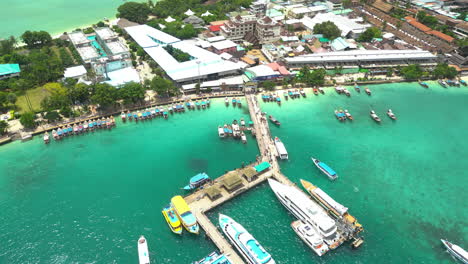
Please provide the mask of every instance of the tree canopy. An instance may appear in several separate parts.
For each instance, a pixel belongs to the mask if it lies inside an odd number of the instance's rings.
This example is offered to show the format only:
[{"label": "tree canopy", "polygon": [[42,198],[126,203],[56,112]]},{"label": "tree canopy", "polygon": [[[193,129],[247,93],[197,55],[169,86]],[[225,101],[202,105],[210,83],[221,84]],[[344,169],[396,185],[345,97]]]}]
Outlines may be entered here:
[{"label": "tree canopy", "polygon": [[127,2],[118,7],[118,12],[117,16],[119,17],[128,19],[128,20],[142,24],[146,23],[148,16],[151,12],[151,10],[147,3]]},{"label": "tree canopy", "polygon": [[382,33],[381,30],[376,27],[371,27],[367,29],[357,38],[357,41],[362,42],[368,42],[372,41],[372,39],[376,38],[380,38],[382,37]]},{"label": "tree canopy", "polygon": [[325,81],[326,71],[326,70],[322,68],[311,71],[309,67],[308,66],[304,66],[300,71],[299,76],[299,80],[303,83],[307,84],[309,86],[318,86],[323,85]]},{"label": "tree canopy", "polygon": [[275,82],[268,80],[261,83],[262,87],[269,91],[273,91],[274,90],[276,86]]},{"label": "tree canopy", "polygon": [[159,76],[155,76],[152,80],[150,86],[152,90],[156,91],[158,95],[163,96],[178,95],[180,92],[178,88],[169,80],[163,78]]},{"label": "tree canopy", "polygon": [[333,22],[329,21],[324,21],[326,22],[320,23],[315,25],[313,29],[314,34],[322,34],[324,37],[329,39],[332,40],[341,36],[341,31]]},{"label": "tree canopy", "polygon": [[2,135],[6,133],[9,125],[8,124],[6,121],[2,120],[0,122],[0,135]]},{"label": "tree canopy", "polygon": [[28,30],[22,34],[21,38],[28,48],[36,48],[52,44],[52,38],[48,32],[44,31],[30,31]]},{"label": "tree canopy", "polygon": [[441,63],[436,66],[432,72],[433,77],[438,78],[447,78],[452,79],[457,76],[458,72],[457,71],[454,67],[452,67],[445,63]]},{"label": "tree canopy", "polygon": [[420,78],[423,74],[423,72],[419,64],[412,64],[402,68],[400,72],[404,77],[405,79],[410,80],[416,80]]},{"label": "tree canopy", "polygon": [[416,16],[417,20],[421,23],[433,29],[434,28],[438,25],[438,20],[436,17],[428,15],[427,14],[425,11],[419,11]]},{"label": "tree canopy", "polygon": [[130,82],[123,85],[123,86],[118,89],[118,94],[120,99],[123,99],[125,104],[134,103],[141,101],[145,98],[145,94],[146,92],[144,88],[140,83]]},{"label": "tree canopy", "polygon": [[182,62],[189,61],[191,57],[188,53],[182,51],[182,50],[175,48],[171,45],[168,45],[163,47],[171,56],[179,62]]},{"label": "tree canopy", "polygon": [[114,104],[118,98],[118,92],[116,88],[108,84],[104,83],[95,84],[94,94],[91,97],[91,101],[95,104],[99,104],[100,107],[105,108],[110,106]]},{"label": "tree canopy", "polygon": [[35,114],[32,112],[25,112],[27,113],[23,113],[20,118],[20,123],[26,128],[30,129],[35,127],[36,126],[35,119]]}]

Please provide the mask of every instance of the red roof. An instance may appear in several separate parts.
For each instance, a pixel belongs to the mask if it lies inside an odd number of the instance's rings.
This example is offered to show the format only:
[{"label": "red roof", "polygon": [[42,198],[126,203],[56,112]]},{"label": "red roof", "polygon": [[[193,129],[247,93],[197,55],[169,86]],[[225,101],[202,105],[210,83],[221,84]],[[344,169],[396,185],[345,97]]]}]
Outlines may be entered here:
[{"label": "red roof", "polygon": [[288,75],[292,74],[283,66],[280,66],[278,70],[282,75]]},{"label": "red roof", "polygon": [[277,62],[273,62],[271,63],[270,63],[266,66],[270,66],[269,67],[273,69],[271,70],[277,71],[280,66],[279,65]]},{"label": "red roof", "polygon": [[215,32],[220,31],[221,25],[211,25],[209,28],[209,29],[211,32]]},{"label": "red roof", "polygon": [[404,18],[408,23],[420,30],[424,32],[430,31],[432,29],[415,20],[413,17],[408,16]]},{"label": "red roof", "polygon": [[434,30],[427,32],[427,33],[435,36],[450,43],[454,41],[454,38],[443,33],[435,30]]}]

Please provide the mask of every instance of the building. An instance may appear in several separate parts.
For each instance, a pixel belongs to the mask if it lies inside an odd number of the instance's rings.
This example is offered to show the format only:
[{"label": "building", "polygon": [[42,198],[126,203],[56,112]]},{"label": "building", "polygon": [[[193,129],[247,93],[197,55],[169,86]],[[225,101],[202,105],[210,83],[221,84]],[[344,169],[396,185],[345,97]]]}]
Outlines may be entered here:
[{"label": "building", "polygon": [[250,80],[256,82],[268,80],[273,80],[282,79],[282,78],[291,76],[291,74],[284,66],[280,66],[278,63],[274,62],[265,65],[265,64],[260,65],[249,68],[246,69],[245,74]]},{"label": "building", "polygon": [[256,24],[257,18],[255,15],[248,14],[243,16],[239,15],[231,18],[228,22],[221,26],[221,35],[225,36],[228,39],[235,41],[241,41],[248,32],[254,32]]},{"label": "building", "polygon": [[0,80],[6,79],[19,76],[20,74],[20,68],[19,64],[0,64]]},{"label": "building", "polygon": [[193,25],[194,28],[202,28],[204,25],[204,20],[194,15],[191,15],[183,20],[184,23]]},{"label": "building", "polygon": [[223,26],[221,26],[221,34],[228,39],[235,41],[240,41],[244,40],[255,44],[257,43],[261,44],[274,42],[274,41],[278,40],[280,36],[281,24],[273,20],[267,16],[263,16],[262,18],[258,18],[254,15],[250,14],[245,16],[238,15],[232,18]]},{"label": "building", "polygon": [[326,6],[322,5],[313,6],[309,7],[305,6],[302,4],[299,4],[295,5],[291,5],[286,7],[286,11],[288,18],[293,19],[299,19],[308,16],[312,17],[321,12],[325,12],[329,9]]},{"label": "building", "polygon": [[220,40],[222,41],[218,41],[211,43],[212,48],[213,46],[213,50],[216,54],[227,53],[236,52],[237,50],[237,44],[230,40]]},{"label": "building", "polygon": [[261,16],[265,15],[265,14],[267,7],[267,0],[258,0],[254,2],[250,5],[250,9],[253,14],[257,16]]},{"label": "building", "polygon": [[269,43],[275,42],[275,41],[279,40],[280,36],[281,27],[279,23],[273,20],[270,17],[266,16],[261,19],[257,20],[255,34],[260,44]]},{"label": "building", "polygon": [[311,31],[313,31],[314,26],[323,22],[330,21],[334,23],[341,31],[341,36],[345,38],[357,38],[361,34],[368,28],[372,26],[366,23],[362,23],[361,19],[351,19],[345,16],[339,15],[330,12],[328,13],[320,13],[316,14],[313,18],[309,17],[304,17],[301,21],[304,27]]},{"label": "building", "polygon": [[301,68],[304,66],[309,66],[313,68],[327,68],[331,69],[337,67],[354,67],[359,66],[365,68],[379,68],[394,67],[399,65],[418,64],[424,67],[431,67],[436,65],[436,58],[438,57],[427,51],[419,50],[355,50],[351,51],[344,51],[313,54],[304,55],[285,59],[285,61],[289,68]]},{"label": "building", "polygon": [[[213,80],[239,74],[244,64],[236,63],[231,61],[225,60],[219,55],[197,46],[196,41],[190,40],[183,41],[166,33],[146,25],[138,25],[140,26],[127,27],[126,31],[165,72],[168,77],[180,84],[187,84],[196,81],[206,81]],[[189,54],[191,58],[189,61],[181,62],[178,61],[163,48],[169,44],[174,48]]]},{"label": "building", "polygon": [[64,78],[69,78],[78,79],[83,78],[87,75],[87,71],[83,65],[78,65],[80,66],[76,66],[70,67],[65,69],[64,74]]},{"label": "building", "polygon": [[443,33],[435,30],[433,30],[425,25],[419,22],[414,18],[410,16],[405,17],[405,19],[408,23],[411,26],[415,29],[416,29],[428,35],[433,36],[438,39],[450,44],[451,43],[453,43],[455,39],[454,38]]},{"label": "building", "polygon": [[325,1],[325,4],[328,8],[328,10],[333,11],[334,11],[338,10],[343,9],[342,0],[327,0],[329,1]]},{"label": "building", "polygon": [[[132,67],[131,54],[124,44],[120,42],[117,35],[109,28],[105,27],[101,28],[95,28],[95,34],[86,35],[81,31],[76,31],[68,34],[69,38],[80,55],[85,64],[89,64],[96,74],[99,81],[111,81],[109,74],[112,72],[121,70],[127,68],[129,68],[136,72]],[[132,78],[128,81],[139,81],[139,79]],[[121,74],[111,74],[114,76],[118,76]],[[121,83],[124,79],[119,78]],[[134,72],[131,76],[135,76]]]}]

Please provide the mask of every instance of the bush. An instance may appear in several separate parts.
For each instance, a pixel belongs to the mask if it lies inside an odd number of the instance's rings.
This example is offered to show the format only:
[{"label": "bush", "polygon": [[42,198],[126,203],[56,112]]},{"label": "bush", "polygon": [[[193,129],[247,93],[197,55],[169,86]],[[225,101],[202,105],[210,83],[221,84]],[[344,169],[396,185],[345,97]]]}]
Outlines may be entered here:
[{"label": "bush", "polygon": [[36,115],[32,112],[27,112],[23,114],[22,114],[20,118],[20,123],[26,128],[30,129],[36,127],[35,116]]}]

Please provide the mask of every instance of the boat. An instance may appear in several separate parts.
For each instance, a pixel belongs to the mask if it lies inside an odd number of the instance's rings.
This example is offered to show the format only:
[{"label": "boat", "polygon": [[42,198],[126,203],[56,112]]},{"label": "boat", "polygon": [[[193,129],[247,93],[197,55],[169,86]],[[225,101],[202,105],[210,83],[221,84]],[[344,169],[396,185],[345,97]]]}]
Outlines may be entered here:
[{"label": "boat", "polygon": [[377,115],[374,110],[371,110],[370,113],[371,118],[378,123],[382,122],[381,121],[381,120]]},{"label": "boat", "polygon": [[241,132],[241,139],[242,143],[245,143],[243,144],[247,143],[247,139],[245,133],[243,132]]},{"label": "boat", "polygon": [[219,224],[222,230],[231,242],[241,254],[242,257],[250,264],[274,264],[275,262],[271,256],[258,242],[245,228],[231,218],[225,215],[221,214],[219,216]]},{"label": "boat", "polygon": [[308,224],[314,228],[330,249],[336,249],[343,241],[340,234],[337,231],[337,226],[334,220],[315,202],[306,194],[296,187],[283,184],[270,178],[269,177],[268,182],[272,190],[283,206],[299,220],[306,224]]},{"label": "boat", "polygon": [[197,100],[195,103],[195,104],[198,110],[199,108],[200,110],[201,105],[199,101]]},{"label": "boat", "polygon": [[370,89],[367,87],[365,89],[366,94],[368,94],[370,96],[372,94]]},{"label": "boat", "polygon": [[123,111],[121,114],[121,120],[124,122],[126,122],[126,115]]},{"label": "boat", "polygon": [[391,109],[388,109],[387,114],[392,120],[397,120],[397,118],[394,114]]},{"label": "boat", "polygon": [[447,83],[446,82],[442,80],[438,80],[438,83],[445,88],[447,88]]},{"label": "boat", "polygon": [[353,120],[353,116],[351,115],[347,109],[345,109],[344,111],[344,115],[345,114],[347,119],[352,120]]},{"label": "boat", "polygon": [[229,260],[227,256],[223,254],[221,254],[215,251],[215,252],[210,253],[209,255],[198,261],[192,262],[192,264],[233,264],[233,262]]},{"label": "boat", "polygon": [[237,102],[236,98],[233,98],[232,101],[232,105],[235,106],[236,106],[236,102]]},{"label": "boat", "polygon": [[129,112],[127,114],[127,118],[131,121],[133,118],[133,114]]},{"label": "boat", "polygon": [[356,82],[354,85],[354,89],[358,92],[362,91],[361,90],[359,84],[358,86]]},{"label": "boat", "polygon": [[181,222],[179,218],[172,207],[168,205],[169,206],[164,207],[162,211],[162,213],[169,227],[173,233],[178,234],[182,234],[182,226]]},{"label": "boat", "polygon": [[241,118],[240,121],[241,126],[245,127],[246,125],[244,118]]},{"label": "boat", "polygon": [[211,102],[209,98],[208,97],[206,101],[207,107],[210,107]]},{"label": "boat", "polygon": [[304,97],[306,97],[306,94],[304,90],[303,89],[299,89],[301,90],[299,91],[301,96]]},{"label": "boat", "polygon": [[422,87],[427,88],[429,88],[429,85],[425,82],[423,82],[419,81],[419,83]]},{"label": "boat", "polygon": [[451,243],[446,240],[442,239],[440,240],[447,249],[450,254],[465,264],[468,264],[468,252],[459,246]]},{"label": "boat", "polygon": [[171,207],[173,207],[176,213],[180,219],[185,229],[191,233],[198,234],[199,232],[199,226],[197,222],[196,218],[191,212],[189,207],[183,198],[179,195],[180,196],[174,196],[171,200]]},{"label": "boat", "polygon": [[224,131],[224,128],[220,126],[218,126],[218,134],[220,138],[224,138],[226,135]]},{"label": "boat", "polygon": [[56,129],[52,130],[52,135],[54,139],[54,140],[58,140],[60,138],[56,130],[54,130]]},{"label": "boat", "polygon": [[293,99],[294,99],[294,95],[292,91],[290,89],[288,92],[289,97]]},{"label": "boat", "polygon": [[343,90],[344,88],[340,86],[335,86],[335,91],[339,94],[343,93]]},{"label": "boat", "polygon": [[276,101],[278,105],[281,105],[281,98],[278,96],[276,96]]},{"label": "boat", "polygon": [[79,133],[79,128],[77,124],[74,124],[73,126],[73,130],[75,135]]},{"label": "boat", "polygon": [[45,144],[48,144],[50,142],[49,133],[47,132],[45,132],[43,138]]},{"label": "boat", "polygon": [[348,89],[347,91],[347,88],[343,88],[343,92],[346,96],[350,97],[351,95],[351,94]]},{"label": "boat", "polygon": [[283,92],[283,94],[285,98],[285,100],[288,100],[288,93],[287,92]]},{"label": "boat", "polygon": [[206,173],[202,172],[204,173],[200,173],[192,177],[189,182],[189,185],[187,185],[182,189],[187,190],[193,190],[200,187],[201,186],[210,181],[210,180],[209,176]]},{"label": "boat", "polygon": [[460,87],[460,82],[458,80],[454,80],[454,82],[453,80],[454,86]]},{"label": "boat", "polygon": [[313,91],[314,95],[318,95],[319,92],[317,88],[313,88]]},{"label": "boat", "polygon": [[446,83],[450,86],[455,86],[456,85],[454,81],[447,79]]},{"label": "boat", "polygon": [[279,158],[283,160],[288,159],[288,153],[284,145],[281,140],[277,137],[276,136],[274,140],[275,146],[276,147],[279,157]]},{"label": "boat", "polygon": [[338,178],[338,177],[337,173],[326,164],[315,158],[311,157],[311,159],[317,168],[319,168],[324,174],[328,176],[329,179],[334,180]]},{"label": "boat", "polygon": [[237,106],[240,107],[242,105],[241,100],[242,99],[237,99],[236,102],[237,102]]},{"label": "boat", "polygon": [[346,120],[346,116],[344,112],[341,110],[335,110],[334,112],[337,119],[341,121],[345,121]]},{"label": "boat", "polygon": [[325,94],[325,92],[323,88],[322,87],[318,87],[318,89],[321,94]]},{"label": "boat", "polygon": [[149,252],[147,243],[146,239],[142,234],[138,240],[138,248],[139,264],[150,264]]},{"label": "boat", "polygon": [[300,219],[295,221],[290,224],[292,228],[299,237],[305,243],[319,256],[321,256],[328,252],[329,250],[328,246],[325,244],[322,238],[316,230],[309,224],[304,223]]},{"label": "boat", "polygon": [[459,79],[459,81],[462,85],[467,86],[468,85],[466,81],[462,79]]},{"label": "boat", "polygon": [[276,125],[279,126],[282,124],[271,115],[269,115],[269,120]]}]

